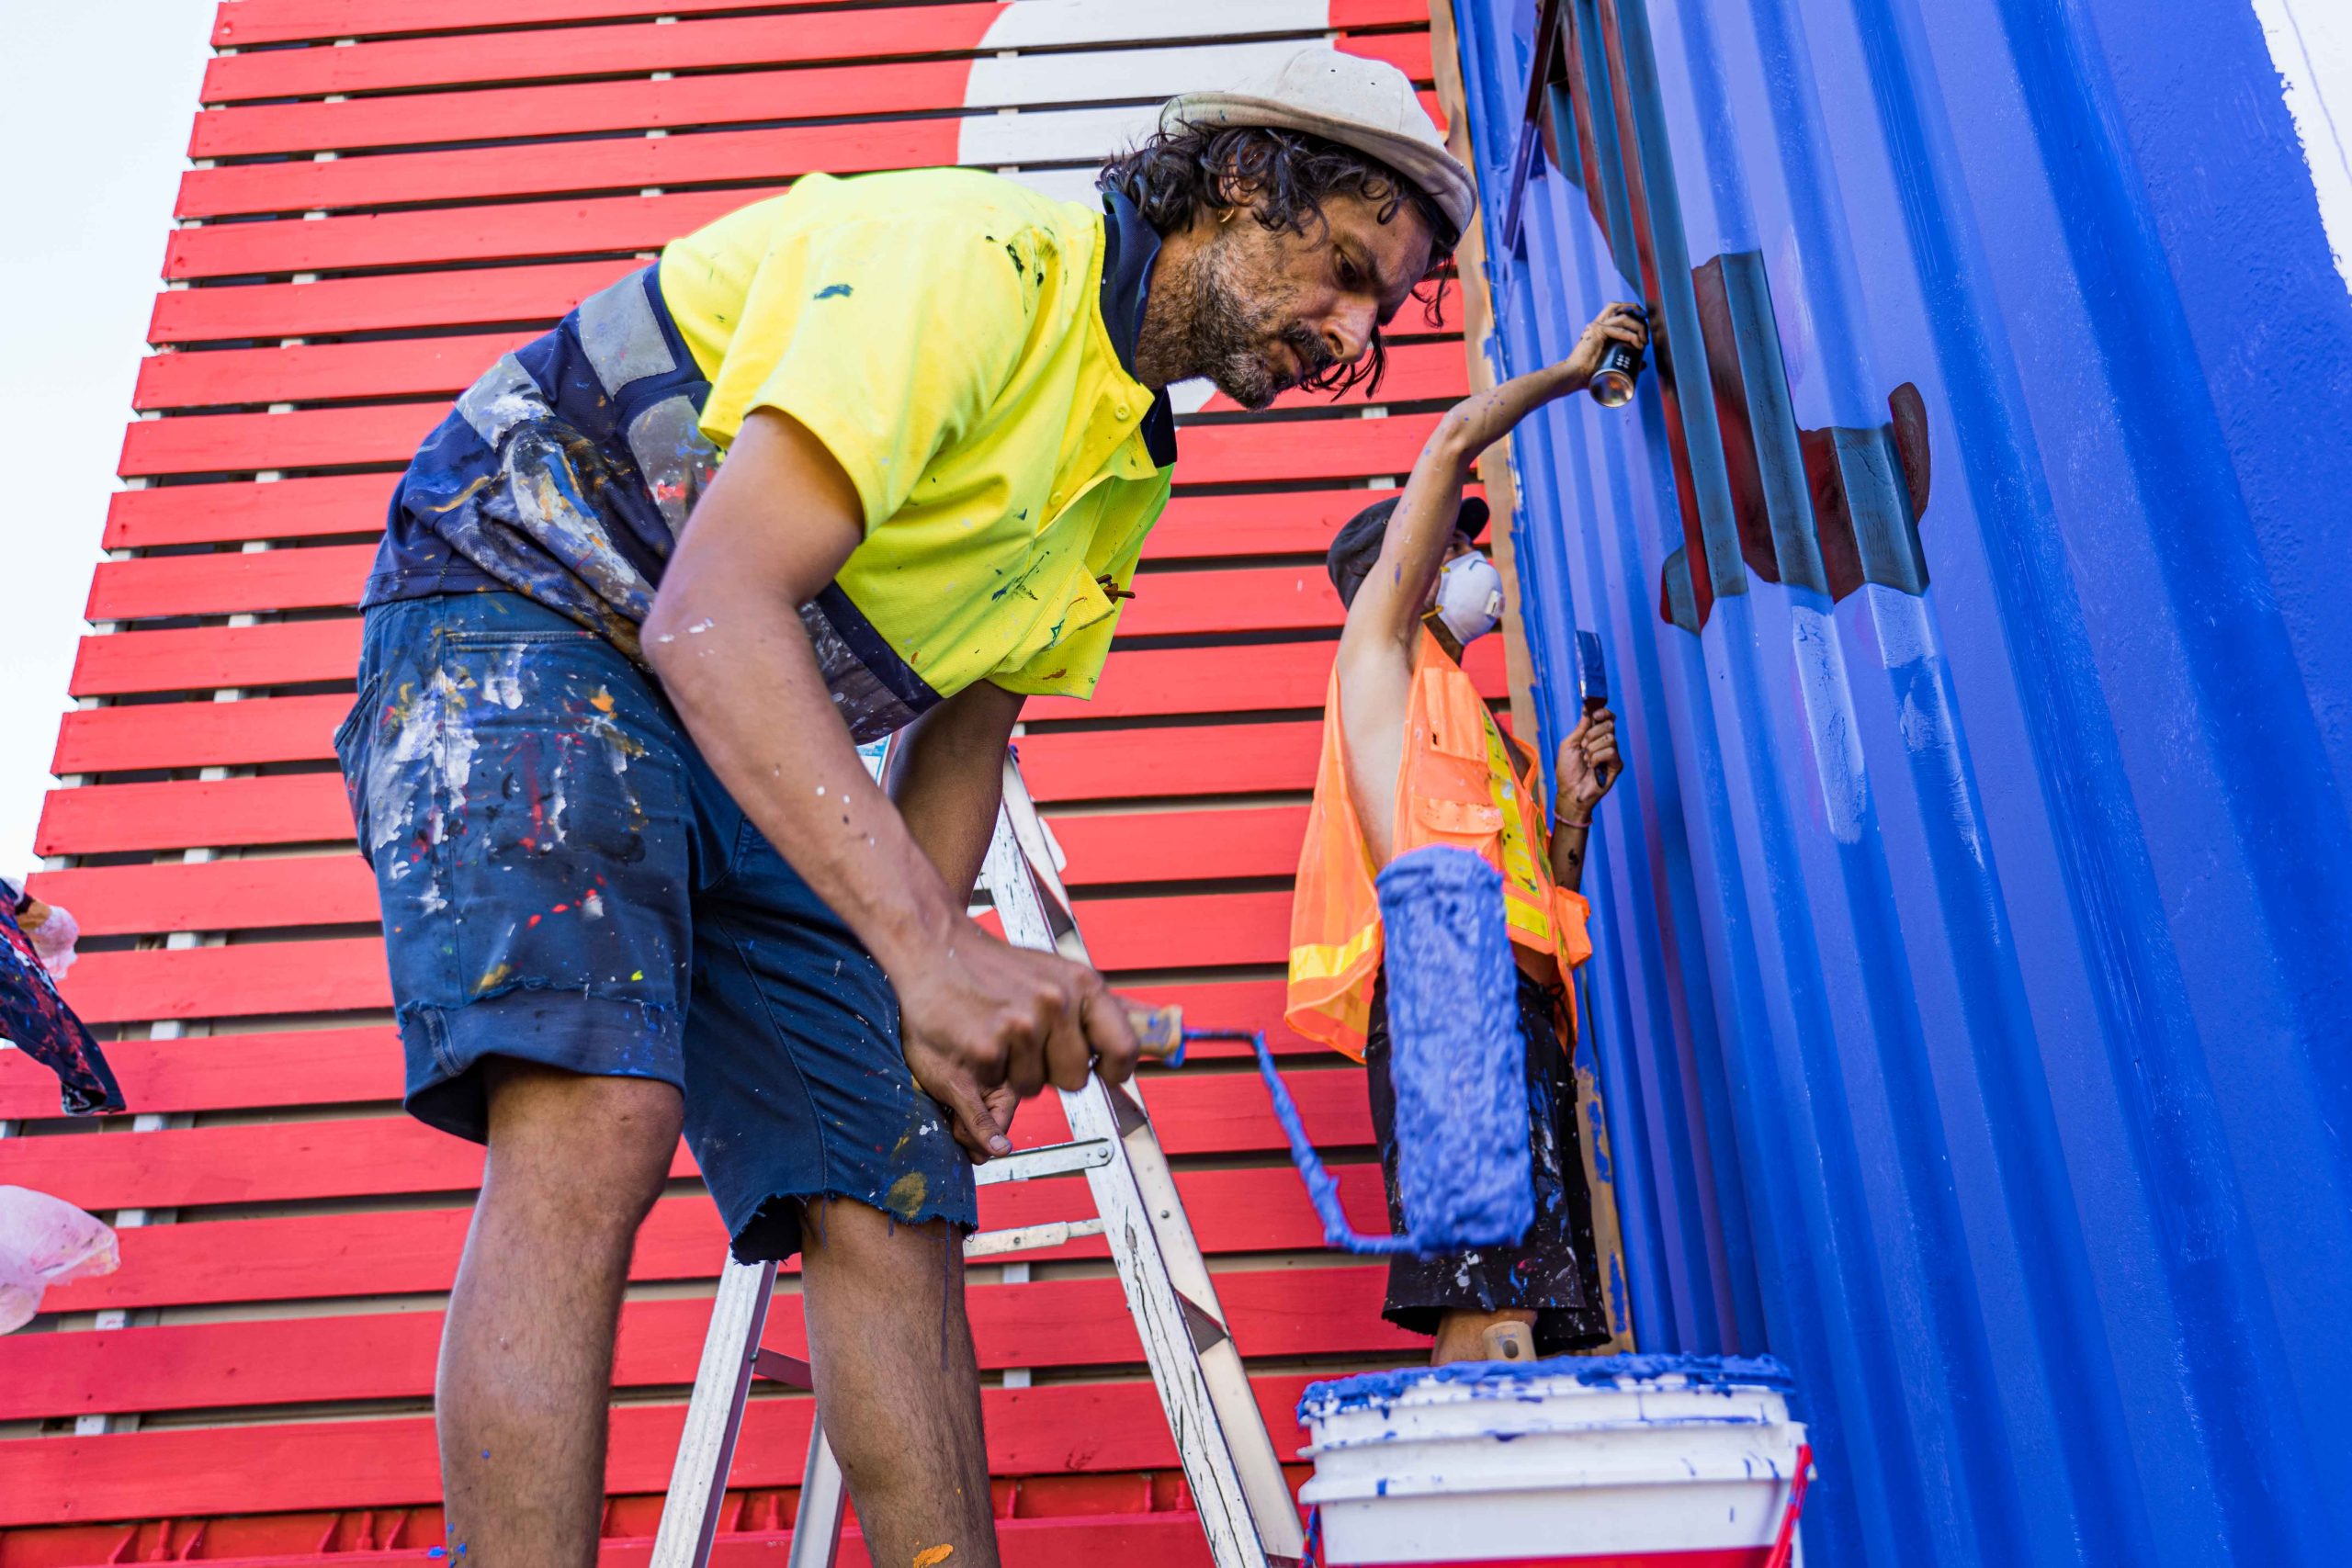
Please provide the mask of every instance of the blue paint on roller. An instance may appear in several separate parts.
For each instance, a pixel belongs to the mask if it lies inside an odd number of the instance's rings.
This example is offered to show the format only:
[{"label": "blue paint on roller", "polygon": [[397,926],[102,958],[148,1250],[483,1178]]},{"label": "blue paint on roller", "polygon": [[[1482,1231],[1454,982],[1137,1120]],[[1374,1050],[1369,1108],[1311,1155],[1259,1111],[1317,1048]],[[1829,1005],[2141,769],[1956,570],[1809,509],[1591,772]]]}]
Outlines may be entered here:
[{"label": "blue paint on roller", "polygon": [[1401,855],[1381,873],[1376,883],[1385,930],[1386,996],[1400,1194],[1409,1233],[1422,1252],[1517,1243],[1534,1220],[1523,1035],[1519,1028],[1516,985],[1500,874],[1478,855],[1450,846],[1430,846]]},{"label": "blue paint on roller", "polygon": [[1251,1043],[1276,1115],[1331,1247],[1361,1254],[1445,1254],[1476,1247],[1516,1244],[1532,1223],[1534,1205],[1521,1036],[1500,874],[1474,852],[1434,845],[1397,858],[1376,881],[1387,945],[1385,957],[1400,1190],[1408,1229],[1405,1235],[1365,1235],[1351,1230],[1340,1207],[1337,1187],[1310,1142],[1261,1032],[1187,1029],[1186,1039],[1246,1039]]}]

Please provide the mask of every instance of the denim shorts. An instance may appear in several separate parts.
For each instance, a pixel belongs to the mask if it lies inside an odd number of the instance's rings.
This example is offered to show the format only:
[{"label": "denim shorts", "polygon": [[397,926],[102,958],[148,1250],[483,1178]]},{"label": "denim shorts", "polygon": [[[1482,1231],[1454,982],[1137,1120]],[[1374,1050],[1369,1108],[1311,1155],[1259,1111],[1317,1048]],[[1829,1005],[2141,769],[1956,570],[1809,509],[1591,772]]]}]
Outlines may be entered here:
[{"label": "denim shorts", "polygon": [[973,1173],[939,1106],[914,1083],[901,1052],[896,996],[878,964],[732,803],[645,671],[578,622],[517,594],[481,592],[394,601],[366,612],[357,700],[335,739],[362,851],[376,874],[406,1071],[405,1107],[425,1123],[479,1142],[488,1137],[481,1060],[504,1055],[584,1074],[657,1078],[682,1089],[685,1134],[742,1259],[788,1257],[800,1247],[799,1200],[825,1194],[856,1200],[909,1222],[977,1223]]}]

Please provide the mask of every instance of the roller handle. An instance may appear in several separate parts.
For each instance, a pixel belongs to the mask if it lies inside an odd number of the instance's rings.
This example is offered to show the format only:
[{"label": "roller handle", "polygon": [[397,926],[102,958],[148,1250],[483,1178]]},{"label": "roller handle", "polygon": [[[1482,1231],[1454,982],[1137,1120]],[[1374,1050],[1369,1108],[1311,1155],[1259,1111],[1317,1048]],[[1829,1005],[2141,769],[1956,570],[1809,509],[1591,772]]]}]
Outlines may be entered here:
[{"label": "roller handle", "polygon": [[1143,1057],[1160,1062],[1171,1068],[1182,1065],[1185,1043],[1181,1004],[1170,1004],[1156,1008],[1146,1008],[1131,1005],[1126,1009],[1129,1024],[1137,1040]]}]

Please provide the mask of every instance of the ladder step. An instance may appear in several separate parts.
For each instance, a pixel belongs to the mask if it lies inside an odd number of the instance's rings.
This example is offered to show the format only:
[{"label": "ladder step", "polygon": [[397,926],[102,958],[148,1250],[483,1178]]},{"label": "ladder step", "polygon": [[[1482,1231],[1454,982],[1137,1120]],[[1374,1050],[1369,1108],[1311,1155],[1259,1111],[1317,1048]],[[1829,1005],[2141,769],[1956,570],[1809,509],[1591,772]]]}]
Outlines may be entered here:
[{"label": "ladder step", "polygon": [[1077,1238],[1102,1235],[1105,1227],[1101,1217],[1084,1220],[1048,1223],[973,1235],[965,1242],[964,1254],[967,1260],[1023,1251],[1036,1250],[1060,1246]]},{"label": "ladder step", "polygon": [[754,1352],[752,1360],[752,1373],[798,1389],[814,1391],[810,1365],[805,1360],[763,1348]]},{"label": "ladder step", "polygon": [[1080,1173],[1109,1165],[1114,1157],[1113,1146],[1108,1139],[1095,1138],[1043,1146],[994,1157],[974,1168],[975,1183],[985,1185]]}]

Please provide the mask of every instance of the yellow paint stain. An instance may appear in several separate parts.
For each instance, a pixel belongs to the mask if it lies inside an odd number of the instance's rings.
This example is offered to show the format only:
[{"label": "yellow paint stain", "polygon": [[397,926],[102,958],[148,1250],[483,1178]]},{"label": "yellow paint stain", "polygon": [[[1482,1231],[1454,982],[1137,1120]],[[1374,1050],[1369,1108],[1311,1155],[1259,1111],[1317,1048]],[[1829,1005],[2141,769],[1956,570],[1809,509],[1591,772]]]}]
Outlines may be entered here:
[{"label": "yellow paint stain", "polygon": [[501,983],[513,974],[512,964],[500,963],[483,974],[474,987],[476,994],[486,992]]},{"label": "yellow paint stain", "polygon": [[912,1559],[912,1568],[934,1568],[952,1555],[954,1549],[952,1543],[944,1543],[937,1546],[927,1548],[917,1552]]},{"label": "yellow paint stain", "polygon": [[641,970],[633,971],[630,979],[633,981],[642,981],[645,976]]},{"label": "yellow paint stain", "polygon": [[615,700],[606,689],[600,688],[599,692],[590,699],[590,705],[599,711],[609,715],[615,711]]},{"label": "yellow paint stain", "polygon": [[[886,1194],[885,1205],[901,1219],[910,1222],[921,1209],[927,1195],[927,1177],[921,1171],[910,1171],[897,1179]],[[944,1556],[948,1548],[936,1548]]]}]

